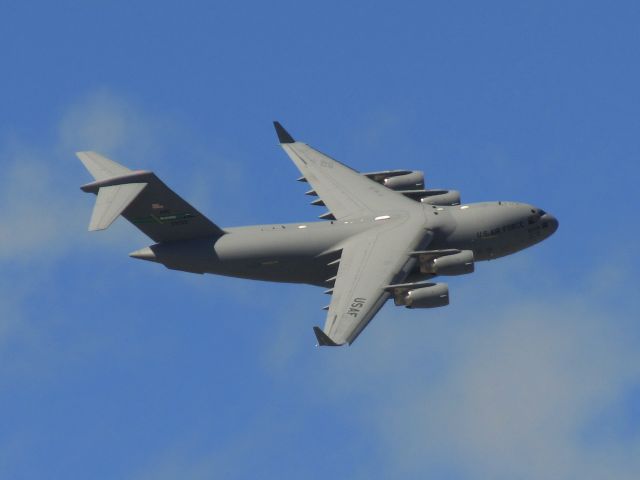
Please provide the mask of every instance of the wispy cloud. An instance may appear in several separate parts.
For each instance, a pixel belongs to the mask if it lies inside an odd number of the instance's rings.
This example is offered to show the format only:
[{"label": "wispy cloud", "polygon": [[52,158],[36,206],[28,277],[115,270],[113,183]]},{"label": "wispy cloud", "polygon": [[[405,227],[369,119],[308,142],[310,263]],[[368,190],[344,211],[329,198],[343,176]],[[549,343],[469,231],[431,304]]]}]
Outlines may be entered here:
[{"label": "wispy cloud", "polygon": [[[223,206],[229,216],[238,205],[229,208],[229,203],[207,201],[232,191],[238,192],[243,182],[240,168],[220,159],[206,144],[194,141],[185,126],[164,115],[141,108],[134,102],[107,89],[100,89],[81,96],[52,123],[50,130],[36,139],[26,139],[0,134],[0,160],[4,169],[0,179],[0,202],[4,207],[0,230],[0,266],[5,274],[0,293],[0,354],[8,352],[9,342],[25,349],[10,358],[2,369],[15,369],[20,362],[43,347],[35,347],[41,335],[50,329],[52,325],[37,323],[28,307],[36,297],[41,310],[46,311],[45,298],[38,292],[64,289],[64,282],[52,277],[52,272],[66,259],[83,255],[92,260],[108,249],[121,256],[152,241],[122,219],[117,220],[107,232],[89,233],[87,227],[95,198],[80,191],[79,185],[93,180],[73,154],[84,149],[96,150],[132,168],[145,168],[177,174],[175,179],[165,178],[168,184],[191,201],[206,215],[208,202]],[[218,283],[217,286],[246,298],[247,288]],[[198,278],[200,288],[211,288],[211,283]],[[183,169],[186,155],[195,168]],[[162,267],[157,265],[152,273],[161,274]],[[195,285],[194,278],[188,276],[185,281]],[[52,138],[44,143],[41,138]],[[207,184],[207,178],[215,181]]]},{"label": "wispy cloud", "polygon": [[0,260],[15,259],[24,259],[33,255],[39,257],[55,255],[64,242],[70,241],[69,231],[78,226],[75,220],[79,215],[78,204],[70,201],[70,195],[65,193],[59,182],[63,180],[63,175],[56,175],[52,160],[46,161],[41,152],[25,148],[14,148],[1,154],[6,160],[4,174],[0,182],[0,201],[6,206],[3,221],[0,225]]},{"label": "wispy cloud", "polygon": [[166,117],[147,113],[133,103],[107,89],[102,89],[88,93],[81,97],[65,111],[57,126],[58,136],[58,148],[66,153],[84,150],[94,150],[114,154],[126,154],[128,158],[143,162],[162,150],[166,134],[176,128]]},{"label": "wispy cloud", "polygon": [[[388,306],[350,349],[312,351],[311,323],[322,323],[322,311],[310,312],[314,305],[320,308],[323,296],[309,290],[292,300],[283,288],[283,308],[261,355],[269,377],[302,405],[297,415],[274,419],[274,406],[266,405],[227,446],[207,445],[194,452],[190,447],[200,445],[198,426],[175,445],[151,454],[134,478],[203,478],[235,471],[243,478],[253,473],[245,458],[257,452],[263,460],[275,452],[281,455],[295,439],[290,433],[312,428],[311,412],[321,404],[339,416],[352,419],[357,438],[366,438],[378,455],[365,466],[363,476],[424,478],[427,474],[444,470],[459,478],[634,478],[640,469],[640,437],[612,429],[594,441],[590,432],[614,417],[622,425],[629,419],[621,405],[640,388],[640,354],[636,349],[638,305],[626,267],[596,266],[568,286],[552,270],[525,264],[527,260],[486,266],[495,273],[480,272],[455,282],[452,305],[445,309],[409,312]],[[51,267],[76,249],[102,249],[111,243],[121,250],[131,243],[132,230],[128,224],[114,225],[107,235],[89,236],[85,231],[93,200],[82,196],[77,185],[88,179],[73,156],[73,151],[86,148],[100,150],[133,167],[170,165],[161,149],[174,126],[104,90],[79,99],[60,119],[54,143],[47,146],[11,141],[0,148],[5,173],[0,179],[0,201],[9,206],[0,225],[0,264],[6,273],[0,285],[0,357],[4,358],[2,372],[23,371],[55,361],[55,353],[43,360],[49,326],[38,323],[29,305],[47,282]],[[214,196],[242,187],[243,177],[231,164],[217,161],[201,168],[219,173]],[[203,174],[181,180],[204,205],[212,193]],[[257,302],[251,286],[221,279],[214,287],[238,289],[233,299],[239,303]],[[523,271],[536,271],[538,282],[529,275],[528,289],[512,281]],[[197,158],[218,158],[199,146],[191,152]],[[198,277],[185,277],[191,287],[210,288]],[[37,305],[46,311],[48,299],[43,299]],[[266,292],[257,301],[269,303]],[[313,314],[318,322],[305,321]]]},{"label": "wispy cloud", "polygon": [[[634,478],[640,468],[640,436],[615,436],[593,443],[584,432],[604,421],[603,412],[611,412],[629,395],[640,387],[640,355],[632,340],[622,329],[634,315],[630,303],[613,309],[600,301],[597,289],[576,294],[572,289],[538,291],[534,297],[517,293],[504,280],[492,287],[492,307],[476,308],[467,293],[457,296],[462,307],[446,314],[447,321],[455,324],[429,320],[429,312],[419,315],[427,325],[406,327],[409,320],[387,310],[386,321],[367,337],[367,346],[354,355],[338,355],[325,375],[326,388],[333,389],[337,402],[355,396],[367,399],[359,413],[363,430],[374,430],[381,451],[386,452],[385,465],[390,476],[423,478],[425,474],[443,469],[455,473],[456,478],[594,478]],[[621,283],[620,288],[632,295],[628,287]],[[616,414],[623,417],[630,413],[622,411]]]},{"label": "wispy cloud", "polygon": [[[399,470],[423,472],[433,465],[433,459],[455,466],[469,477],[514,478],[574,478],[578,474],[584,478],[593,478],[593,451],[580,437],[581,430],[617,398],[638,383],[637,363],[640,358],[621,338],[603,325],[602,319],[568,305],[556,305],[554,314],[545,313],[545,304],[537,303],[502,311],[500,319],[483,328],[471,328],[463,333],[454,349],[458,356],[452,358],[446,377],[424,388],[414,389],[406,395],[400,394],[388,404],[381,404],[384,421],[379,425],[381,437],[392,454],[391,459]],[[628,467],[628,473],[634,472],[638,465],[634,462]],[[618,464],[610,458],[609,468]]]},{"label": "wispy cloud", "polygon": [[[607,281],[629,300],[615,306],[591,278],[602,269],[597,265],[572,285],[561,286],[553,269],[536,264],[537,274],[547,279],[533,288],[528,274],[529,289],[517,284],[525,272],[532,272],[531,257],[483,265],[475,275],[460,279],[453,288],[454,303],[445,309],[412,311],[387,306],[352,348],[313,350],[310,317],[321,298],[310,291],[286,305],[264,346],[264,365],[283,394],[299,405],[304,415],[287,417],[285,430],[266,421],[278,412],[268,402],[247,428],[258,438],[266,435],[270,439],[259,446],[261,456],[277,456],[290,447],[299,453],[289,431],[316,429],[319,422],[329,422],[322,441],[329,451],[346,452],[353,462],[346,471],[367,478],[425,478],[431,475],[472,480],[483,478],[634,479],[640,468],[640,426],[633,413],[623,407],[640,389],[640,353],[636,346],[638,308],[625,273],[608,271]],[[167,463],[150,462],[149,471],[183,471],[188,479],[219,472],[221,457],[244,458],[257,447],[247,439],[194,457],[172,456]],[[357,448],[344,442],[345,433],[363,441],[377,455],[359,458]],[[249,476],[241,460],[224,463],[241,478]],[[310,478],[321,477],[322,469],[316,470]],[[346,425],[339,418],[350,419]]]},{"label": "wispy cloud", "polygon": [[[160,123],[143,114],[119,97],[106,91],[99,91],[85,97],[68,109],[62,116],[56,128],[58,134],[52,144],[43,145],[14,138],[0,146],[4,174],[0,179],[0,201],[6,206],[3,220],[0,224],[0,261],[49,262],[87,242],[86,227],[94,201],[77,190],[80,184],[91,180],[75,157],[73,152],[84,149],[92,149],[107,152],[116,151],[145,152],[142,158],[149,157],[154,148],[154,138],[162,139],[163,128]],[[123,246],[123,229],[115,225],[108,236],[95,235],[94,242],[104,247],[104,242]]]},{"label": "wispy cloud", "polygon": [[[129,150],[151,156],[156,138],[161,145],[165,125],[113,93],[103,90],[86,95],[66,110],[52,129],[56,133],[49,145],[37,140],[31,141],[4,135],[0,148],[3,172],[0,178],[0,203],[4,206],[0,230],[0,266],[3,270],[0,293],[0,354],[4,359],[1,371],[21,369],[33,359],[32,355],[43,350],[41,339],[52,326],[48,324],[38,324],[36,313],[44,314],[48,308],[44,303],[47,296],[41,294],[64,286],[64,282],[52,278],[52,270],[69,255],[92,254],[106,248],[116,248],[124,254],[145,241],[143,236],[122,221],[116,222],[107,234],[90,235],[86,230],[94,199],[80,192],[78,186],[92,179],[73,155],[75,151],[87,148],[102,150],[107,152]],[[35,298],[40,305],[40,313],[29,308]]]}]

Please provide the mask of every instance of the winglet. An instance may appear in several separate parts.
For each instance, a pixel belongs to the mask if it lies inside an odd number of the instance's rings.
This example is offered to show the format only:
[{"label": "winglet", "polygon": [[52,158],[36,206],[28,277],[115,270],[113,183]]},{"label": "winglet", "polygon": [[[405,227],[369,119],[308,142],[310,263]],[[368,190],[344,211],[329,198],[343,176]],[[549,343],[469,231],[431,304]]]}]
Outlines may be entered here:
[{"label": "winglet", "polygon": [[325,334],[323,330],[316,326],[314,326],[313,329],[317,339],[319,347],[320,346],[339,346],[342,344],[339,344],[333,341],[329,336]]},{"label": "winglet", "polygon": [[295,141],[291,135],[286,131],[278,121],[274,121],[274,126],[280,143],[283,144],[295,143]]}]

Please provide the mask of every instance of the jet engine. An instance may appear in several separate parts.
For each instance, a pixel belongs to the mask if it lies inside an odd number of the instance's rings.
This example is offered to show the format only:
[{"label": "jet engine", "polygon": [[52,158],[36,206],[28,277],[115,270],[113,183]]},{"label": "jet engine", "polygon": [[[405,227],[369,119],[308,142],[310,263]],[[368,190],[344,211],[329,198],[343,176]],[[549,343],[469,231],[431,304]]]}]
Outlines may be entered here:
[{"label": "jet engine", "polygon": [[[402,170],[388,170],[365,173],[361,174],[393,190],[399,191],[411,199],[427,204],[441,206],[450,206],[459,205],[461,202],[460,192],[455,190],[431,189],[425,190],[424,172],[420,171]],[[309,194],[316,194],[310,190]]]},{"label": "jet engine", "polygon": [[400,306],[404,306],[407,308],[433,308],[445,306],[449,304],[448,284],[440,283],[430,283],[415,289],[405,290],[397,292],[394,297],[395,305]]},{"label": "jet engine", "polygon": [[424,174],[422,171],[402,170],[389,170],[383,171],[364,173],[362,174],[366,176],[374,181],[394,190],[420,190],[424,188]]},{"label": "jet engine", "polygon": [[419,257],[420,269],[422,273],[428,273],[436,275],[454,276],[472,273],[474,270],[474,255],[472,250],[464,250],[457,253],[449,254],[442,256],[434,256],[426,254]]},{"label": "jet engine", "polygon": [[414,171],[410,173],[386,178],[382,182],[382,184],[391,189],[396,190],[407,190],[424,189],[424,173],[421,171]]},{"label": "jet engine", "polygon": [[425,190],[424,192],[429,194],[420,198],[420,202],[427,204],[441,206],[450,206],[459,205],[461,202],[461,196],[459,191],[455,190]]}]

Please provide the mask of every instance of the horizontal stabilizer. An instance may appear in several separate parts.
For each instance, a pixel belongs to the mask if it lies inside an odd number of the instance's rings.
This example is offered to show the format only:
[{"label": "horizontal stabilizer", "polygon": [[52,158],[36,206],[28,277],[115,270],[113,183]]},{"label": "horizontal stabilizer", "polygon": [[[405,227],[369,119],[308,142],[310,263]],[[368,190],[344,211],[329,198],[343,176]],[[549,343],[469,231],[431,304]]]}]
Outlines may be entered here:
[{"label": "horizontal stabilizer", "polygon": [[90,222],[89,231],[103,230],[109,227],[115,220],[135,199],[147,185],[147,183],[131,183],[104,187],[99,189]]},{"label": "horizontal stabilizer", "polygon": [[318,342],[318,346],[338,346],[342,345],[335,342],[327,335],[325,334],[323,330],[316,326],[314,326],[313,329],[316,336]]}]

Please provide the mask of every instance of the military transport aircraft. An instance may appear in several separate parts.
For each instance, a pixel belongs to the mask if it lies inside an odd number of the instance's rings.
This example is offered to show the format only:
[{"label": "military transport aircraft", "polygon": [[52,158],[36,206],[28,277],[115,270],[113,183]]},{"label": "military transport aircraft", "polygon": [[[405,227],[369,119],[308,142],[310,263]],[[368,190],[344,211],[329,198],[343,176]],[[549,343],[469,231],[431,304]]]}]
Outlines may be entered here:
[{"label": "military transport aircraft", "polygon": [[434,277],[467,274],[474,271],[474,262],[493,259],[514,253],[546,239],[556,231],[559,222],[550,214],[529,204],[502,201],[461,204],[459,191],[425,189],[423,172],[400,170],[360,173],[292,137],[278,122],[274,122],[280,145],[303,175],[298,180],[312,186],[306,194],[319,197],[311,205],[326,206],[329,211],[319,217],[325,221],[223,228],[212,222],[170,189],[151,171],[131,170],[94,152],[78,152],[77,156],[96,180],[80,188],[97,196],[89,227],[90,231],[106,229],[120,214],[154,241],[154,245],[133,252],[129,256],[163,264],[166,268],[196,273],[208,273],[268,281],[312,284],[325,287],[331,298],[324,328],[313,327],[319,346],[335,346],[353,342],[389,298],[397,305],[412,308],[429,308],[449,305],[448,285],[431,281]]}]

